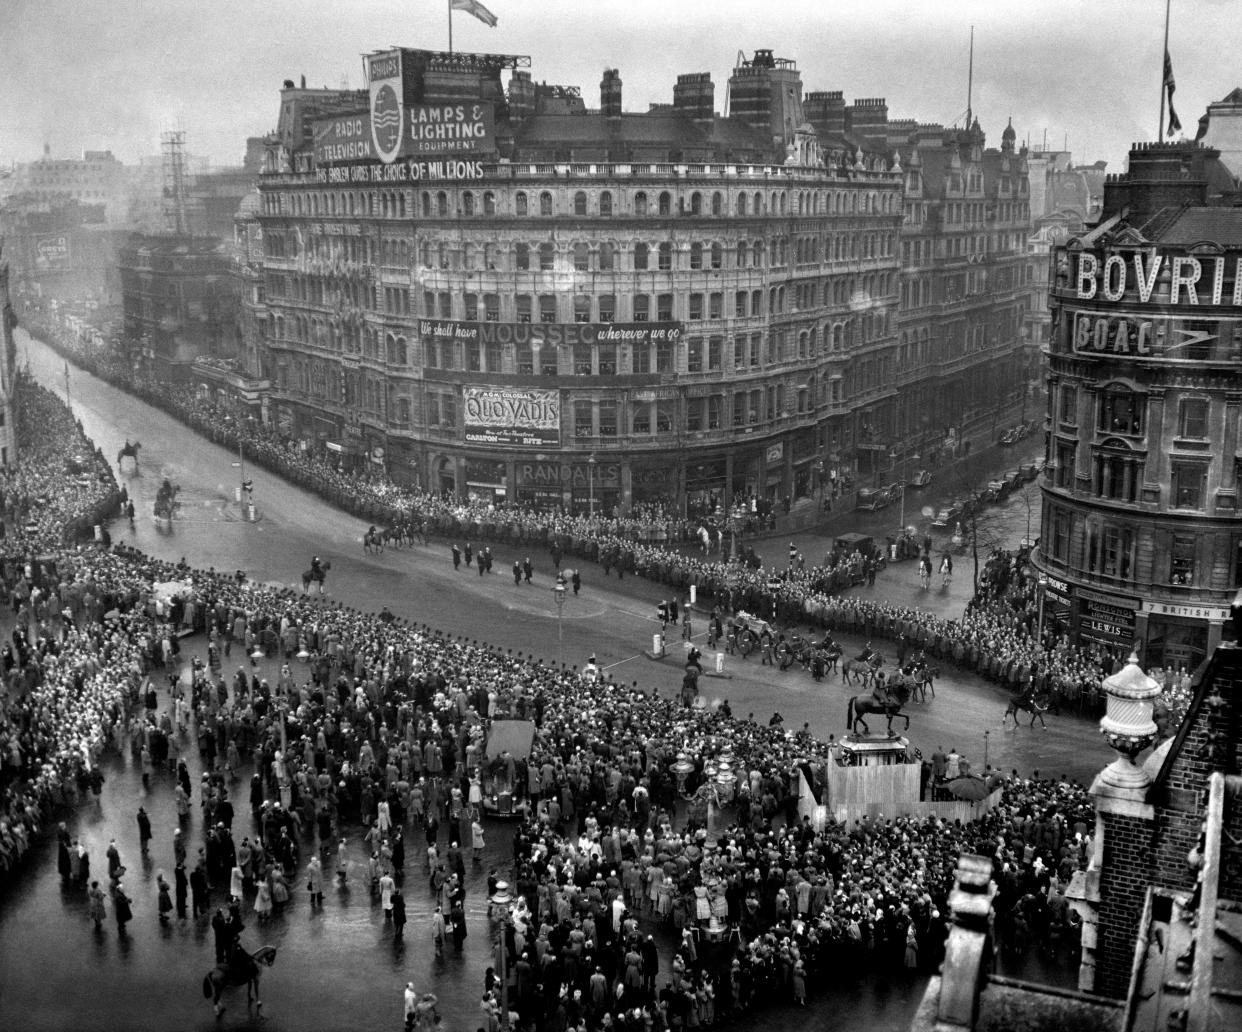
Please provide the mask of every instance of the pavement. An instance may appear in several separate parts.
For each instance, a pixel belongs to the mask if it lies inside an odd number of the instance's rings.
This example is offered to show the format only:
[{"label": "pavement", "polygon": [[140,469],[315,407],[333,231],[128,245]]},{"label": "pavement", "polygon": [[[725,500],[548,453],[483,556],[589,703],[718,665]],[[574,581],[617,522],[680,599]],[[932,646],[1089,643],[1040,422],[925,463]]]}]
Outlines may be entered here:
[{"label": "pavement", "polygon": [[[427,898],[416,834],[407,839],[410,920],[404,948],[397,948],[359,878],[343,890],[330,885],[324,910],[311,913],[299,888],[287,912],[260,931],[248,915],[247,945],[270,942],[281,949],[276,965],[263,976],[263,1020],[251,1015],[235,990],[219,1024],[201,995],[201,982],[212,961],[210,928],[187,921],[161,927],[155,915],[154,872],[172,869],[171,834],[176,822],[166,776],[145,791],[127,755],[108,757],[103,796],[74,813],[70,831],[86,837],[97,870],[109,837],[118,839],[136,915],[124,940],[111,922],[97,935],[85,917],[85,899],[61,890],[52,843],[43,842],[18,878],[0,890],[0,1029],[178,1029],[261,1028],[268,1030],[396,1029],[405,981],[440,994],[448,1032],[478,1027],[485,953],[479,945],[487,930],[478,907],[487,869],[505,866],[511,828],[489,820],[487,855],[466,886],[471,928],[464,958],[434,959],[426,926]],[[296,587],[312,553],[332,558],[328,599],[372,612],[387,604],[401,618],[510,650],[580,665],[594,652],[613,678],[673,695],[683,675],[675,648],[664,661],[646,659],[660,587],[633,576],[620,581],[583,562],[583,591],[555,611],[551,562],[536,554],[536,584],[516,587],[503,573],[515,557],[493,544],[498,575],[480,577],[473,568],[452,569],[447,541],[368,557],[361,549],[362,524],[307,493],[257,470],[253,472],[262,521],[241,522],[232,499],[235,455],[205,441],[173,420],[77,370],[71,385],[74,412],[109,459],[127,437],[144,442],[140,471],[124,477],[139,513],[134,529],[114,523],[112,537],[173,561],[185,557],[192,566],[245,571],[256,581]],[[981,762],[1088,779],[1111,759],[1093,723],[1064,717],[1049,721],[1051,730],[1000,730],[1005,693],[969,673],[945,668],[934,700],[914,708],[910,739],[926,753],[943,744]],[[729,698],[735,715],[762,718],[779,708],[789,729],[807,725],[819,737],[843,731],[848,690],[835,678],[816,685],[803,671],[760,667],[757,658],[725,660],[731,679],[709,681],[711,698]],[[899,972],[816,988],[809,1013],[775,1006],[745,1020],[759,1032],[789,1027],[899,1029],[907,1027],[926,980]],[[920,596],[911,563],[884,570],[866,593],[952,612],[965,603],[967,575],[959,574],[950,590]],[[164,475],[182,486],[182,514],[169,533],[155,526],[149,506]],[[64,394],[63,361],[37,342],[28,345],[35,378]],[[149,860],[139,856],[134,814],[141,803],[151,813],[155,836]],[[819,530],[795,536],[810,560],[827,539]],[[246,660],[235,654],[223,663],[226,676]],[[196,813],[189,833],[193,843],[200,835]],[[242,813],[236,827],[248,830],[249,816]],[[202,649],[201,641],[186,639],[188,650]]]}]

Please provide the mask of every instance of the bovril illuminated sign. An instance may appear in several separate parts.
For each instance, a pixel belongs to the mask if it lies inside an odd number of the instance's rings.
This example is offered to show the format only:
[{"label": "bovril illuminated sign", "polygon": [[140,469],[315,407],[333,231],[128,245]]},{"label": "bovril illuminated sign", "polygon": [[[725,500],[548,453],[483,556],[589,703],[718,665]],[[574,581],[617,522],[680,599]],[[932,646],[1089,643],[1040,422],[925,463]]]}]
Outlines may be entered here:
[{"label": "bovril illuminated sign", "polygon": [[[1149,248],[1145,251],[1078,253],[1074,280],[1078,299],[1115,301],[1196,306],[1200,304],[1218,306],[1225,303],[1242,308],[1242,258],[1219,256],[1199,258],[1183,255],[1166,255]],[[1232,263],[1231,294],[1226,302],[1224,290],[1228,263]]]}]

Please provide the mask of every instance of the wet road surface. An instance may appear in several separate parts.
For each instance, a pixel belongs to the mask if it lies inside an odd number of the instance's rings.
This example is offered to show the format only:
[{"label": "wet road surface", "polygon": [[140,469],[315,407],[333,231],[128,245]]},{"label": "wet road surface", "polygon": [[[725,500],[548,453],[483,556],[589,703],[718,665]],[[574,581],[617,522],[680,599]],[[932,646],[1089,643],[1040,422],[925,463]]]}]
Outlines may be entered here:
[{"label": "wet road surface", "polygon": [[[311,912],[298,879],[285,913],[260,929],[248,908],[246,946],[273,943],[280,951],[275,967],[263,974],[263,1019],[253,1018],[239,989],[231,991],[219,1023],[201,994],[202,977],[213,964],[212,935],[208,922],[176,921],[161,927],[156,915],[155,871],[172,872],[172,830],[177,826],[169,776],[160,775],[146,792],[127,754],[108,758],[103,796],[80,807],[69,828],[87,840],[94,872],[102,871],[108,839],[117,838],[135,911],[127,937],[119,939],[111,913],[100,934],[91,929],[84,896],[61,890],[53,845],[45,841],[14,883],[0,892],[0,1029],[394,1029],[400,1025],[401,992],[406,981],[439,995],[447,1032],[477,1028],[486,956],[483,890],[487,870],[504,868],[511,829],[490,820],[485,862],[471,871],[466,895],[470,935],[463,958],[434,959],[428,924],[430,907],[418,832],[407,836],[406,892],[410,917],[404,948],[396,946],[365,886],[362,845],[355,834],[355,868],[346,889],[328,883],[323,911]],[[70,383],[74,412],[111,461],[126,438],[142,440],[141,475],[123,477],[139,510],[135,528],[115,523],[111,534],[161,557],[228,571],[240,568],[265,583],[292,585],[315,553],[332,559],[329,598],[373,611],[386,604],[400,617],[555,661],[560,627],[564,661],[580,666],[593,651],[616,678],[671,693],[680,682],[680,663],[646,659],[660,587],[635,578],[605,580],[599,568],[583,563],[583,594],[567,600],[562,621],[556,617],[548,555],[535,555],[536,585],[518,588],[504,573],[514,558],[495,545],[497,575],[480,578],[472,568],[454,572],[445,541],[373,557],[362,555],[360,522],[259,469],[249,469],[263,518],[256,524],[243,522],[232,498],[236,456],[207,442],[160,412],[75,369]],[[1093,724],[1069,718],[1049,719],[1051,730],[1000,730],[1005,694],[978,678],[946,667],[934,701],[914,707],[910,739],[926,752],[942,744],[981,764],[986,740],[989,763],[1088,779],[1110,759]],[[730,679],[707,680],[706,695],[729,699],[736,715],[763,718],[778,708],[791,729],[807,723],[819,737],[844,730],[846,691],[836,677],[817,686],[804,672],[760,668],[757,655],[747,661],[728,657]],[[810,1013],[779,1006],[745,1021],[761,1032],[789,1027],[905,1029],[925,981],[898,973],[819,990]],[[154,492],[165,475],[182,486],[183,511],[171,534],[159,533],[150,516]],[[29,345],[30,364],[38,380],[64,394],[63,361],[37,342]],[[867,592],[910,604],[913,566],[890,567]],[[148,861],[140,858],[135,813],[140,804],[151,814],[154,834]],[[192,847],[202,839],[197,811],[186,834]],[[237,837],[251,830],[247,812],[236,820]],[[237,667],[237,653],[223,665],[226,677]],[[958,585],[940,604],[957,605]]]}]

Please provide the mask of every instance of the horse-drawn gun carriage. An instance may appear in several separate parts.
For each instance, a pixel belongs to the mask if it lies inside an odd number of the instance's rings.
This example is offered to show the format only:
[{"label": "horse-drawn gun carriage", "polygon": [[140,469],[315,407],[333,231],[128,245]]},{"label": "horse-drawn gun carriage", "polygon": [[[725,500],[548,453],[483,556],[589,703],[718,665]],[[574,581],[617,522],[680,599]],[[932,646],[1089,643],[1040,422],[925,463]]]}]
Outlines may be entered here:
[{"label": "horse-drawn gun carriage", "polygon": [[776,630],[770,622],[743,611],[738,611],[731,620],[736,646],[743,656],[748,656],[760,646],[763,635],[767,633],[774,642],[777,637]]}]

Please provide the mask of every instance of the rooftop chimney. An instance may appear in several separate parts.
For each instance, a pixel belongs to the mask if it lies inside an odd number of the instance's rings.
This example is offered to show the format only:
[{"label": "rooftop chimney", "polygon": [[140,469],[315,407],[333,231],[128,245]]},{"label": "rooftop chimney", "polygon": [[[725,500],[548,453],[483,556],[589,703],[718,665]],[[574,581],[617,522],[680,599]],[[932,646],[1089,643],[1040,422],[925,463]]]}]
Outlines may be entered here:
[{"label": "rooftop chimney", "polygon": [[601,93],[601,113],[610,118],[619,118],[622,113],[622,82],[617,69],[605,69],[600,85]]}]

